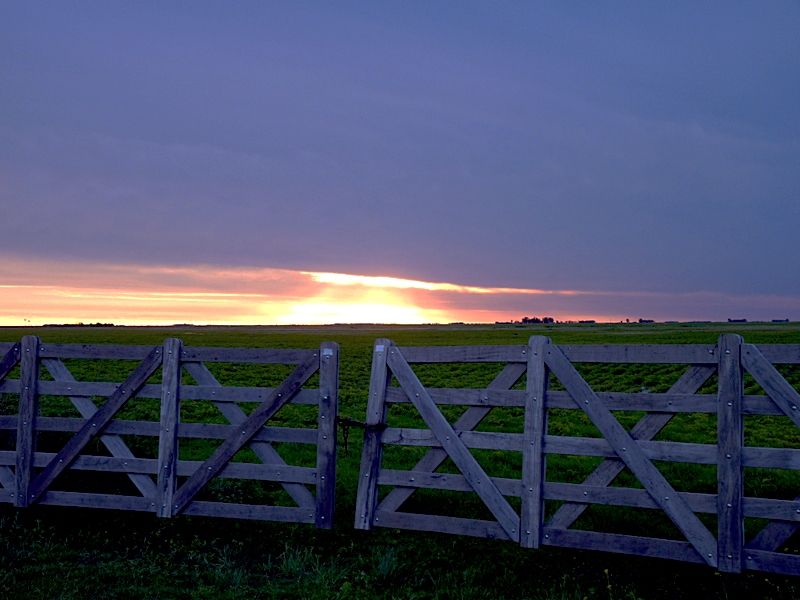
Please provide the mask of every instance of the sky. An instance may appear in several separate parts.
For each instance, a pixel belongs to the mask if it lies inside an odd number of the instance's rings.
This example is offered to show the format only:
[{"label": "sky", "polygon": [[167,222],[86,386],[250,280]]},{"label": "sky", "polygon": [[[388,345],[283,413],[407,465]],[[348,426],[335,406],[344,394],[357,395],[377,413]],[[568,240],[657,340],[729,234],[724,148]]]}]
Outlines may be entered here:
[{"label": "sky", "polygon": [[235,2],[5,2],[0,7],[0,325],[61,322],[170,323],[487,322],[545,315],[562,320],[700,320],[800,318],[800,265],[797,248],[800,198],[800,2]]}]

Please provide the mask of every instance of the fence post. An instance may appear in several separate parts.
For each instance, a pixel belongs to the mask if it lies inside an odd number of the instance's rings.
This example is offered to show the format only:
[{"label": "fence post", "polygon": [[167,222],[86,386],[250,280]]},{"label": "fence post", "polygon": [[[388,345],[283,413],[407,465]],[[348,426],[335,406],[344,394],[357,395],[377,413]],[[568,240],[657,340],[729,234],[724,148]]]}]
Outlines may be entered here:
[{"label": "fence post", "polygon": [[377,339],[374,346],[363,450],[357,490],[355,524],[356,529],[371,530],[377,499],[377,481],[382,457],[381,432],[378,427],[386,421],[385,395],[390,379],[387,364],[387,356],[392,343],[389,339]]},{"label": "fence post", "polygon": [[16,469],[15,474],[16,486],[14,506],[25,507],[30,503],[29,487],[31,480],[36,440],[36,421],[38,413],[38,401],[39,357],[40,339],[35,336],[26,336],[21,339],[20,358],[20,390],[19,413],[17,427],[16,450]]},{"label": "fence post", "polygon": [[178,430],[180,419],[180,388],[182,343],[180,339],[171,338],[164,341],[163,347],[162,382],[159,441],[156,513],[158,517],[170,517],[174,514],[173,499],[176,487],[176,473],[178,458]]},{"label": "fence post", "polygon": [[718,439],[718,493],[717,502],[718,524],[718,571],[738,573],[742,571],[742,550],[744,542],[744,525],[742,505],[743,487],[742,449],[743,445],[743,421],[742,412],[743,390],[741,358],[742,337],[735,334],[722,334],[719,339],[717,347],[718,355],[718,412],[717,417]]},{"label": "fence post", "polygon": [[520,546],[528,548],[538,548],[540,544],[544,508],[543,491],[545,475],[545,457],[543,451],[543,443],[546,427],[545,393],[547,388],[548,370],[544,361],[544,353],[550,341],[546,336],[531,336],[528,346],[526,397],[525,403],[523,456],[521,525]]},{"label": "fence post", "polygon": [[318,420],[317,462],[316,505],[316,527],[330,529],[332,525],[335,499],[336,434],[336,423],[338,400],[338,344],[331,342],[323,342],[320,348],[319,411]]}]

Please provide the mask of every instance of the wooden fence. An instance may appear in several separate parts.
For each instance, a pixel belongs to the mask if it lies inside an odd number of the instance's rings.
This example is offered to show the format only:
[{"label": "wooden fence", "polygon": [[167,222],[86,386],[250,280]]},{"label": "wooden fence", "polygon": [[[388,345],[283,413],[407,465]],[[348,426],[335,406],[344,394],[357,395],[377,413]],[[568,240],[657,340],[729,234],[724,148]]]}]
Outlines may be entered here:
[{"label": "wooden fence", "polygon": [[[0,417],[0,435],[12,449],[0,451],[0,500],[21,507],[40,504],[148,511],[164,517],[182,514],[312,523],[324,528],[331,527],[334,503],[338,362],[338,345],[324,342],[318,350],[292,350],[186,347],[176,338],[157,346],[42,344],[37,337],[29,336],[14,344],[0,344],[0,389],[7,414]],[[289,375],[274,387],[238,387],[219,384],[213,368],[235,370],[243,365],[250,369],[284,366],[277,380],[289,369]],[[316,445],[314,466],[288,465],[275,447],[282,445]],[[312,427],[267,426],[290,404],[310,409]],[[73,374],[88,365],[101,374],[103,361],[114,361],[106,370],[107,380],[125,364],[133,367],[124,382],[86,380]],[[243,487],[224,493],[231,480],[254,480],[248,493],[260,502],[242,504]],[[270,486],[285,490],[285,506],[263,503],[273,497],[259,491]],[[317,372],[319,384],[314,390],[305,387]],[[62,417],[65,408],[80,416]],[[8,402],[18,396],[18,408]],[[203,416],[191,423],[193,414]]]},{"label": "wooden fence", "polygon": [[[744,445],[747,419],[778,419],[788,427],[800,426],[800,396],[774,365],[800,363],[800,345],[750,345],[736,335],[722,335],[716,345],[591,345],[557,346],[545,337],[533,336],[525,346],[399,347],[385,339],[377,340],[374,351],[355,518],[355,528],[387,527],[506,539],[528,548],[552,546],[608,551],[702,563],[728,573],[747,569],[800,574],[800,554],[786,547],[800,522],[800,434],[791,448]],[[602,363],[684,365],[682,374],[665,393],[594,391],[580,372],[583,363]],[[493,382],[481,390],[424,387],[412,363],[505,363]],[[671,539],[644,531],[625,533],[602,531],[603,519],[596,520],[591,528],[575,527],[588,508],[598,505],[622,506],[629,511],[648,510],[653,519],[662,518],[675,532]],[[419,488],[464,492],[479,500],[489,520],[400,510]],[[796,492],[791,498],[770,498],[745,494],[746,475],[756,472],[768,481],[771,473],[789,473]],[[577,481],[548,481],[547,464],[558,456],[599,457],[597,467]],[[676,490],[676,477],[664,475],[675,462],[715,469],[710,491]],[[707,425],[708,443],[656,439],[676,417],[695,414]],[[516,478],[491,476],[475,455],[486,450],[517,453],[520,467]],[[524,413],[521,432],[476,431],[492,411],[511,408]],[[597,437],[569,435],[547,430],[554,411],[567,411],[596,429]],[[384,466],[384,450],[399,446],[431,448],[411,468],[393,469]],[[413,406],[426,428],[391,426],[389,407]],[[757,395],[744,394],[745,377],[760,389]],[[453,413],[456,406],[466,410],[461,414]],[[423,499],[415,507],[428,508]],[[439,469],[447,461],[448,473]]]}]

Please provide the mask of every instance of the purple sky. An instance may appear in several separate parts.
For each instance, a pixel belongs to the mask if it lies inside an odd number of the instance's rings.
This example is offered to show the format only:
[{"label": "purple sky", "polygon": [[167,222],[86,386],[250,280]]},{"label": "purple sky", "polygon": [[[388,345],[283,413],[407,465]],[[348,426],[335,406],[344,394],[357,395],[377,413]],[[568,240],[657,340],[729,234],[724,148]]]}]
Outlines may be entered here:
[{"label": "purple sky", "polygon": [[[0,255],[18,259],[274,268],[389,276],[483,286],[768,298],[763,306],[729,315],[724,301],[698,310],[697,318],[800,318],[800,270],[797,247],[800,212],[800,7],[797,2],[644,3],[420,2],[58,3],[2,2],[0,12]],[[647,293],[626,308],[648,315]]]}]

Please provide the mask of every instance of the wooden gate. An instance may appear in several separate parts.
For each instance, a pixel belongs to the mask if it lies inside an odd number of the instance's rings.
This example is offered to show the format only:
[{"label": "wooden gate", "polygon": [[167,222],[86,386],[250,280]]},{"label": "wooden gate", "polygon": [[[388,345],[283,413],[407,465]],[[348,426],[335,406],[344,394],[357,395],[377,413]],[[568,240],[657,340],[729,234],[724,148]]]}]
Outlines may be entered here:
[{"label": "wooden gate", "polygon": [[[388,339],[375,344],[355,520],[355,528],[390,527],[505,539],[533,548],[548,545],[617,552],[703,563],[730,573],[750,569],[800,574],[797,544],[786,545],[800,524],[800,434],[787,448],[745,446],[746,422],[756,440],[762,428],[783,419],[783,427],[800,426],[800,395],[773,364],[800,364],[800,346],[744,344],[738,335],[722,335],[716,345],[660,345],[556,346],[544,337],[532,337],[527,346],[469,347],[397,347]],[[637,363],[660,366],[677,376],[666,391],[594,391],[580,371],[602,362],[602,370]],[[493,382],[481,390],[424,387],[411,365],[415,363],[465,363],[506,363]],[[399,510],[420,488],[464,492],[477,496],[490,519],[424,514]],[[518,452],[517,477],[493,477],[475,454],[486,450]],[[431,449],[409,469],[386,468],[383,454],[386,447],[423,446]],[[474,430],[494,411],[518,406],[521,432]],[[647,511],[641,531],[629,532],[603,530],[612,521],[605,506],[624,507],[625,515]],[[389,407],[403,404],[413,406],[427,428],[390,427]],[[787,498],[762,497],[777,469],[795,492]],[[595,460],[588,469],[560,469],[558,481],[549,479],[548,461]],[[689,425],[693,434],[717,443],[689,442],[682,433]],[[606,511],[587,525],[580,519],[597,506]],[[744,494],[747,474],[753,473],[752,493]],[[571,434],[569,423],[582,423],[578,430],[590,433]],[[469,407],[459,416],[451,413],[454,406]],[[438,469],[448,460],[449,473]],[[745,394],[745,383],[757,393]],[[687,490],[687,479],[698,488]]]},{"label": "wooden gate", "polygon": [[[0,500],[24,507],[35,503],[155,512],[160,518],[181,514],[314,523],[319,527],[331,528],[334,500],[338,366],[338,345],[324,342],[318,350],[292,350],[186,347],[176,338],[154,347],[103,345],[46,344],[31,335],[16,344],[3,344],[0,372],[3,412],[17,412],[0,416],[0,433],[11,448],[0,451]],[[229,379],[264,380],[266,387],[222,385],[214,371]],[[286,447],[295,460],[305,464],[287,464],[278,447]],[[106,381],[86,381],[86,374],[104,373]],[[317,388],[307,388],[313,375],[318,381]],[[119,372],[129,373],[120,383]],[[281,417],[292,408],[296,414]]]}]

